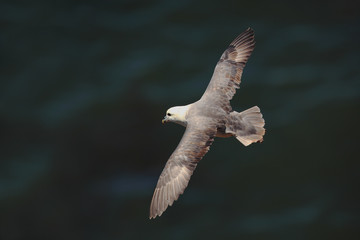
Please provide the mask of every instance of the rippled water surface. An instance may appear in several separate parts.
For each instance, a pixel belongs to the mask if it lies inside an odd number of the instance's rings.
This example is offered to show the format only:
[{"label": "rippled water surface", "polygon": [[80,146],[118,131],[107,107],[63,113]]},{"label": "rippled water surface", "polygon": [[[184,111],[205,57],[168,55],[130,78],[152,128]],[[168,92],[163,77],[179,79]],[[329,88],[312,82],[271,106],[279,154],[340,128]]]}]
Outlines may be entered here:
[{"label": "rippled water surface", "polygon": [[[0,215],[0,239],[272,239],[359,239],[359,148],[360,70],[360,18],[354,2],[350,1],[314,3],[215,1],[62,1],[55,4],[48,1],[27,2],[9,1],[0,5]],[[241,111],[258,104],[264,114],[267,131],[263,143],[244,147],[234,139],[216,139],[210,151],[199,164],[184,194],[159,218],[149,221],[148,212],[154,187],[166,161],[179,142],[184,129],[174,124],[162,125],[161,121],[168,107],[195,102],[205,90],[217,61],[230,42],[249,26],[256,30],[256,47],[244,71],[241,86],[231,103],[235,110]]]}]

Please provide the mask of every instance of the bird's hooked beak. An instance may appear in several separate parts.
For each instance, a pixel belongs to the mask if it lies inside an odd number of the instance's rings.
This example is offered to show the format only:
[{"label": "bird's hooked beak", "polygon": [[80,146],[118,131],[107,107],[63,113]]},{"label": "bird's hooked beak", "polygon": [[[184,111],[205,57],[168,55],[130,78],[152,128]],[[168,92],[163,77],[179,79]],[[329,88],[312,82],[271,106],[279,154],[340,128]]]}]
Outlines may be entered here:
[{"label": "bird's hooked beak", "polygon": [[164,123],[168,122],[168,117],[166,115],[162,121],[162,124],[166,124]]}]

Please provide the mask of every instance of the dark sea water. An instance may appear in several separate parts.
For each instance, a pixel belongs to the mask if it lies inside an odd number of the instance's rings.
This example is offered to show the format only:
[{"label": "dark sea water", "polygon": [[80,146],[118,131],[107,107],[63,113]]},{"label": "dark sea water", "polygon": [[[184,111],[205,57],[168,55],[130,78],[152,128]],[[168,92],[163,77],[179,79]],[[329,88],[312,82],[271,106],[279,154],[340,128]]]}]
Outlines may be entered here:
[{"label": "dark sea water", "polygon": [[[110,239],[360,239],[360,163],[359,159],[360,85],[360,18],[355,1],[319,2],[223,1],[8,1],[0,4],[0,239]],[[247,27],[252,27],[256,34],[256,47],[244,71],[241,86],[231,103],[238,112],[258,104],[265,118],[267,131],[263,142],[244,147],[235,139],[216,139],[210,151],[199,164],[184,194],[159,218],[149,221],[148,212],[153,190],[166,161],[179,142],[184,128],[173,124],[162,125],[161,120],[169,106],[188,104],[199,99],[209,81],[216,63],[228,44]]]}]

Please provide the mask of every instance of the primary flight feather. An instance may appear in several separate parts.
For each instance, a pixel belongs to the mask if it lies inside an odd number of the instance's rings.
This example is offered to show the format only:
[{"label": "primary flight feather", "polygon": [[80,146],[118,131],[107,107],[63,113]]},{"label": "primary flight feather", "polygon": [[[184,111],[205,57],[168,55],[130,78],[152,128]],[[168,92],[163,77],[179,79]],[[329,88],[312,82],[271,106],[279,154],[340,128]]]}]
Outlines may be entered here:
[{"label": "primary flight feather", "polygon": [[222,55],[216,66],[211,80],[206,90],[201,99],[194,103],[184,106],[179,106],[168,109],[163,122],[174,122],[186,127],[186,130],[179,144],[168,160],[160,176],[154,192],[150,207],[150,219],[161,215],[184,191],[198,163],[207,152],[215,137],[229,137],[234,136],[243,144],[247,146],[252,143],[262,141],[265,132],[264,125],[265,123],[259,108],[256,106],[239,113],[232,110],[230,102],[240,84],[243,69],[255,46],[254,31],[250,28],[239,35],[229,46]]}]

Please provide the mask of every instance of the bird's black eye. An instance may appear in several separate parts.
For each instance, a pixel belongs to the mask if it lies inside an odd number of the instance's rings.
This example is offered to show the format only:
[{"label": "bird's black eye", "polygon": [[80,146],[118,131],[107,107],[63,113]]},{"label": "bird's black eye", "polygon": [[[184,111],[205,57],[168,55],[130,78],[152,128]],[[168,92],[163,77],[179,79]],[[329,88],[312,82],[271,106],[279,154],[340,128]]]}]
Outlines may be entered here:
[{"label": "bird's black eye", "polygon": [[169,113],[167,113],[167,116],[171,116],[171,114]]}]

